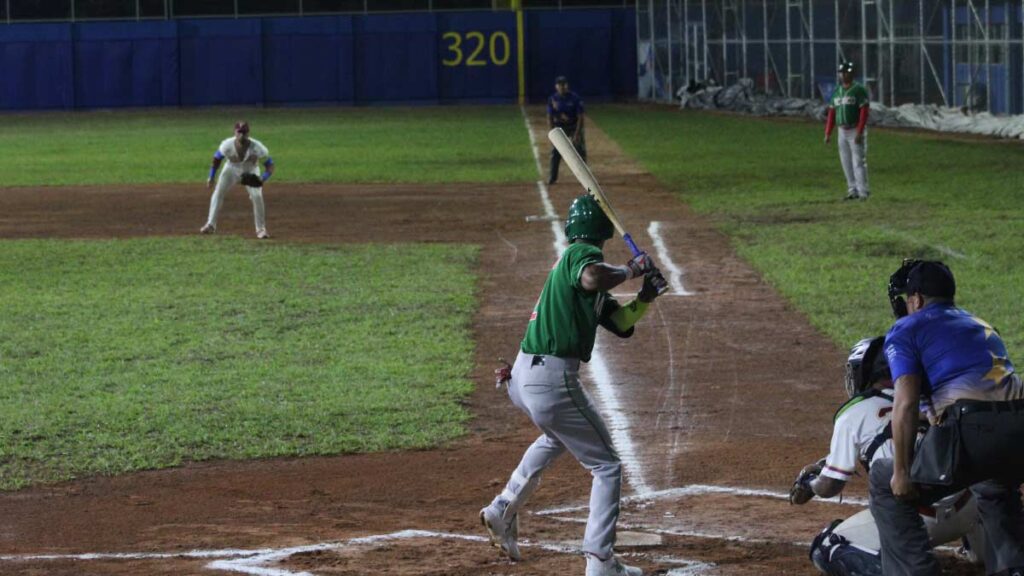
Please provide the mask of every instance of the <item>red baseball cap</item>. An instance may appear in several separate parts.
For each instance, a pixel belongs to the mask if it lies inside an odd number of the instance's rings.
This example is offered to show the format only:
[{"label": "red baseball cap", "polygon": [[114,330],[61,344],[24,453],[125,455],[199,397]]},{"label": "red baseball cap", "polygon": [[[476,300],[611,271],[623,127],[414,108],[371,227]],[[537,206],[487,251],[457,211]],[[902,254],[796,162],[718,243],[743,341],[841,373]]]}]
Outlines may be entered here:
[{"label": "red baseball cap", "polygon": [[236,132],[249,133],[250,129],[248,123],[245,121],[239,121],[234,124],[234,129]]}]

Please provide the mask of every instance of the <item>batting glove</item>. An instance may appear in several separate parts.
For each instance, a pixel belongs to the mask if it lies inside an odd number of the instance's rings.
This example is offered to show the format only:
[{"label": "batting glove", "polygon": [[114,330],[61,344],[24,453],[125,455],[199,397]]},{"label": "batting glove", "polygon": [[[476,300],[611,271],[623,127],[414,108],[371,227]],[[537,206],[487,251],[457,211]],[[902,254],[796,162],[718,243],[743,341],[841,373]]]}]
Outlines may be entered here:
[{"label": "batting glove", "polygon": [[627,265],[630,271],[630,279],[642,276],[651,271],[656,269],[652,258],[645,252],[641,252],[629,261]]}]

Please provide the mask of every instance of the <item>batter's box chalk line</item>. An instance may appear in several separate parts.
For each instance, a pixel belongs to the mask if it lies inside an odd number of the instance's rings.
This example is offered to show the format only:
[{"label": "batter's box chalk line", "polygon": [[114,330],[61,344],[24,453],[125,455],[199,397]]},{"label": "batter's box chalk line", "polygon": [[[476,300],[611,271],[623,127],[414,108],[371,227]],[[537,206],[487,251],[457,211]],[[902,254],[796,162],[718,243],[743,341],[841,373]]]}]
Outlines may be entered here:
[{"label": "batter's box chalk line", "polygon": [[[213,560],[205,566],[209,570],[264,576],[314,576],[313,573],[267,566],[298,554],[337,550],[358,546],[377,546],[390,542],[420,538],[464,541],[484,544],[490,541],[487,537],[474,535],[410,529],[391,533],[354,538],[343,541],[282,548],[197,550],[175,553],[107,553],[20,555],[0,555],[0,562],[147,560],[151,561],[181,559]],[[668,556],[657,556],[651,561],[670,566],[665,576],[690,576],[703,573],[712,568],[714,564]],[[561,554],[578,555],[582,553],[579,548],[556,543],[522,540],[520,546],[526,548],[534,548]]]}]

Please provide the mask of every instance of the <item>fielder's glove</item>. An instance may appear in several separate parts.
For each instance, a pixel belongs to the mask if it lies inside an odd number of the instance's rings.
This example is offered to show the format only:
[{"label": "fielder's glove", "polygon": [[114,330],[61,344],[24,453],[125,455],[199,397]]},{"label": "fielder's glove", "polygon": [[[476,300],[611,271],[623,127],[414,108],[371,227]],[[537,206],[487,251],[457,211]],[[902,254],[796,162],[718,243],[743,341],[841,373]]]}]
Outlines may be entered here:
[{"label": "fielder's glove", "polygon": [[631,274],[630,278],[636,278],[642,276],[651,271],[656,269],[652,258],[646,253],[646,252],[642,252],[630,260],[627,264]]},{"label": "fielder's glove", "polygon": [[241,180],[242,184],[248,187],[263,187],[263,181],[261,177],[255,174],[248,173],[242,175]]},{"label": "fielder's glove", "polygon": [[638,294],[638,298],[641,302],[650,303],[658,296],[666,291],[668,287],[668,283],[660,271],[656,267],[644,276],[643,284]]},{"label": "fielder's glove", "polygon": [[812,464],[806,466],[800,471],[789,492],[789,500],[791,504],[800,505],[804,504],[813,498],[815,495],[811,487],[811,482],[819,476],[825,465],[826,458],[823,458]]}]

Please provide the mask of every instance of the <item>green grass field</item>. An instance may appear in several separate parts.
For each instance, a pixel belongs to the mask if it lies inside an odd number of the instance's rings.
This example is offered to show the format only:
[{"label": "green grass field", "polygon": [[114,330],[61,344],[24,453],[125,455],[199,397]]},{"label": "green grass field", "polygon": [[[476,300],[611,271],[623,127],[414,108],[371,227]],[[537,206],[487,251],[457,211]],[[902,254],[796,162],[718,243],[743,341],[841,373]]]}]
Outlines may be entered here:
[{"label": "green grass field", "polygon": [[245,109],[191,109],[156,111],[109,111],[4,115],[0,140],[0,172],[5,186],[135,183],[192,183],[205,180],[213,153],[222,140],[231,136],[236,119],[246,118],[252,126],[252,136],[266,144],[278,168],[274,181],[348,183],[381,182],[441,183],[534,181],[536,176],[519,109],[514,106],[497,107]]},{"label": "green grass field", "polygon": [[[85,475],[169,466],[190,460],[335,453],[435,446],[461,434],[468,415],[459,402],[471,389],[472,342],[468,326],[474,307],[475,247],[407,244],[392,246],[296,246],[259,244],[226,238],[101,241],[0,241],[0,490]],[[873,196],[867,203],[843,203],[845,188],[834,146],[824,147],[818,124],[683,112],[670,108],[607,105],[591,107],[595,121],[683,200],[719,223],[745,258],[841,347],[886,329],[892,321],[884,291],[888,276],[905,256],[943,258],[959,276],[960,303],[1002,329],[1014,357],[1024,351],[1024,320],[1015,308],[1024,276],[1017,262],[1024,240],[1016,231],[1024,217],[1019,172],[1024,150],[1018,143],[955,140],[922,133],[871,131],[869,156]],[[0,168],[8,185],[192,182],[204,179],[210,156],[236,119],[245,116],[276,158],[280,182],[531,182],[537,177],[519,109],[508,106],[469,108],[175,110],[7,115],[0,137]]]},{"label": "green grass field", "polygon": [[884,332],[893,321],[885,292],[888,276],[905,257],[939,258],[949,264],[958,278],[958,303],[1000,328],[1015,359],[1024,354],[1024,318],[1017,309],[1024,285],[1024,269],[1019,265],[1024,239],[1019,230],[1024,217],[1024,195],[1019,168],[1024,164],[1024,148],[1017,142],[953,139],[933,134],[871,130],[868,157],[872,198],[866,203],[841,202],[846,189],[835,146],[822,144],[823,127],[813,122],[757,119],[749,117],[678,111],[673,108],[614,106],[595,107],[594,118],[623,148],[696,210],[716,218],[733,239],[740,254],[749,261],[817,326],[845,348],[863,337]]},{"label": "green grass field", "polygon": [[473,309],[475,247],[432,245],[372,246],[270,246],[234,239],[192,238],[96,241],[5,241],[0,249],[0,490],[98,473],[107,474],[174,465],[190,460],[320,454],[429,447],[461,435],[468,414],[457,402],[473,388],[467,378],[473,349],[468,327]]}]

